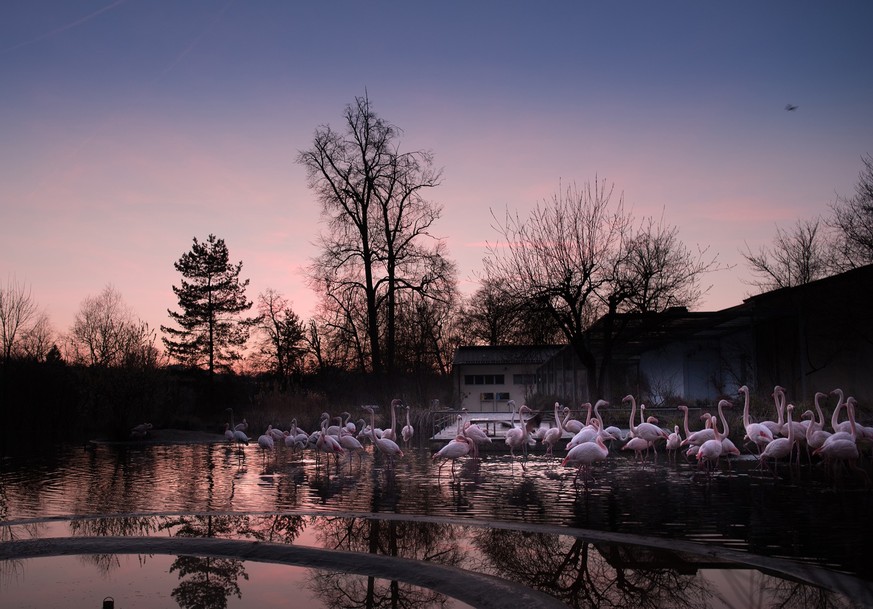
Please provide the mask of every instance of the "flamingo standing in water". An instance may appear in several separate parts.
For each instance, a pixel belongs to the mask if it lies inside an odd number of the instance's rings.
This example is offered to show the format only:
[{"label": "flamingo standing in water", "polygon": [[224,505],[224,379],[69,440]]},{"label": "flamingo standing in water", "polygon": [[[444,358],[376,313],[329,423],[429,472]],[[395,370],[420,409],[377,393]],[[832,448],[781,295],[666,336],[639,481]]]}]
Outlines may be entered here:
[{"label": "flamingo standing in water", "polygon": [[377,437],[375,430],[375,419],[374,408],[365,405],[364,410],[370,413],[371,422],[370,429],[371,440],[376,447],[378,451],[382,453],[389,461],[389,465],[393,465],[395,458],[399,457],[403,457],[403,453],[399,446],[392,440],[385,437],[385,432],[383,431],[382,437]]},{"label": "flamingo standing in water", "polygon": [[554,447],[563,435],[564,430],[559,410],[560,406],[559,402],[555,402],[554,406],[555,426],[545,431],[541,442],[547,447],[546,456],[552,457]]},{"label": "flamingo standing in water", "polygon": [[764,420],[760,423],[764,425],[769,428],[774,439],[781,434],[784,423],[785,391],[783,387],[776,385],[774,388],[773,395],[775,406],[777,413],[777,421]]},{"label": "flamingo standing in water", "polygon": [[439,459],[443,460],[439,467],[438,476],[446,460],[452,460],[452,475],[454,478],[454,469],[456,461],[461,457],[465,456],[470,453],[472,446],[472,441],[460,432],[456,437],[444,446],[431,457],[434,462]]},{"label": "flamingo standing in water", "polygon": [[406,423],[401,431],[401,436],[405,445],[408,447],[411,441],[414,434],[414,428],[411,424],[410,419],[410,409],[408,405],[404,405]]},{"label": "flamingo standing in water", "polygon": [[676,454],[680,447],[682,439],[682,437],[679,431],[679,426],[674,424],[674,431],[669,434],[666,445],[666,449],[669,455],[674,459]]},{"label": "flamingo standing in water", "polygon": [[570,450],[562,461],[562,466],[569,466],[567,465],[579,466],[574,480],[574,485],[581,474],[584,471],[586,475],[586,481],[590,476],[590,468],[593,463],[605,460],[609,452],[600,435],[597,435],[593,442],[587,442],[579,444]]},{"label": "flamingo standing in water", "polygon": [[396,408],[402,405],[402,400],[394,398],[391,402],[390,408],[391,410],[391,424],[389,428],[383,430],[382,435],[383,438],[396,442],[397,436],[395,429],[396,427]]},{"label": "flamingo standing in water", "polygon": [[631,437],[639,437],[649,442],[654,449],[657,459],[657,450],[654,444],[657,440],[663,439],[666,440],[669,434],[658,426],[648,422],[644,422],[634,426],[634,419],[636,412],[636,402],[634,396],[629,394],[622,401],[631,403],[631,412],[629,420],[629,428]]},{"label": "flamingo standing in water", "polygon": [[837,432],[826,439],[822,446],[816,449],[813,453],[823,457],[828,464],[846,463],[850,468],[861,472],[868,484],[870,480],[866,471],[858,467],[857,462],[860,456],[857,444],[857,427],[854,409],[855,399],[850,396],[846,401],[849,418],[850,432]]},{"label": "flamingo standing in water", "polygon": [[[778,437],[766,445],[764,449],[759,456],[759,460],[762,468],[766,460],[777,461],[780,459],[785,458],[791,459],[790,457],[794,442],[794,428],[789,425],[788,432],[788,437]],[[795,406],[789,403],[786,407],[786,414],[789,421],[791,421],[791,414]]]},{"label": "flamingo standing in water", "polygon": [[745,431],[745,438],[756,446],[758,453],[760,453],[764,446],[773,440],[774,437],[772,431],[766,425],[752,422],[749,411],[750,405],[750,392],[748,386],[744,385],[738,388],[738,392],[744,395],[743,423]]}]

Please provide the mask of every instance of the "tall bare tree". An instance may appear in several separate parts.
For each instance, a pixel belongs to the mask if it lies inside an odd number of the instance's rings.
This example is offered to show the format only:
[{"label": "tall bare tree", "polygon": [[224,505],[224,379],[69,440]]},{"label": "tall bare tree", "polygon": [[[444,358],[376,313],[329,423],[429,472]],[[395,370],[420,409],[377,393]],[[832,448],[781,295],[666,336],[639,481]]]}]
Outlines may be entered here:
[{"label": "tall bare tree", "polygon": [[[620,313],[659,312],[670,306],[694,306],[702,293],[698,283],[703,274],[718,268],[717,256],[710,257],[705,250],[693,253],[681,243],[674,228],[661,222],[645,220],[636,228],[631,214],[625,210],[622,196],[613,202],[613,188],[596,179],[580,188],[572,184],[536,206],[526,220],[507,212],[504,221],[495,220],[495,229],[503,239],[489,246],[485,266],[488,277],[512,286],[517,295],[549,313],[586,370],[589,394],[601,396],[608,383],[607,373],[613,346],[622,334],[615,323]],[[602,320],[595,348],[590,330],[597,320]]]},{"label": "tall bare tree", "polygon": [[777,233],[770,248],[762,245],[755,253],[746,243],[746,251],[741,253],[754,277],[746,283],[760,288],[761,292],[805,284],[832,274],[836,270],[834,250],[834,242],[826,238],[826,228],[818,217],[812,220],[798,220],[790,232],[777,226]]},{"label": "tall bare tree", "polygon": [[839,197],[831,207],[834,216],[829,224],[840,232],[838,243],[841,245],[841,262],[844,269],[873,263],[873,156],[869,155],[862,156],[863,167],[860,173],[854,196],[848,197]]},{"label": "tall bare tree", "polygon": [[16,350],[23,336],[35,319],[38,313],[37,306],[32,297],[30,288],[24,284],[19,282],[13,278],[8,278],[5,287],[0,287],[0,337],[3,360],[8,361],[16,354]]},{"label": "tall bare tree", "polygon": [[402,132],[374,112],[368,98],[363,95],[345,109],[343,130],[321,125],[316,131],[312,147],[299,153],[296,161],[307,170],[309,186],[320,201],[327,229],[320,234],[318,241],[321,253],[310,265],[311,284],[324,295],[322,304],[328,309],[335,328],[342,328],[357,340],[362,367],[375,373],[392,372],[396,365],[397,303],[403,292],[413,292],[425,298],[440,298],[432,289],[454,271],[454,265],[447,260],[444,244],[429,232],[441,213],[441,206],[425,199],[424,192],[440,184],[441,172],[433,167],[433,154],[424,151],[400,152],[398,140]]}]

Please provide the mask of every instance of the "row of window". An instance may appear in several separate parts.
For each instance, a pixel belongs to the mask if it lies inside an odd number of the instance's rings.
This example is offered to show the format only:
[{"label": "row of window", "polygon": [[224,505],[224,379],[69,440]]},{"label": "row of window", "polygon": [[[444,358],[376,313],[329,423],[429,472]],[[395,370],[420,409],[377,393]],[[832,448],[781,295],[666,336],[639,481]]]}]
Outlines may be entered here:
[{"label": "row of window", "polygon": [[[500,374],[494,374],[490,375],[487,374],[483,375],[464,375],[464,383],[467,385],[501,385],[505,384],[504,375]],[[536,374],[513,374],[512,379],[513,385],[536,385]]]}]

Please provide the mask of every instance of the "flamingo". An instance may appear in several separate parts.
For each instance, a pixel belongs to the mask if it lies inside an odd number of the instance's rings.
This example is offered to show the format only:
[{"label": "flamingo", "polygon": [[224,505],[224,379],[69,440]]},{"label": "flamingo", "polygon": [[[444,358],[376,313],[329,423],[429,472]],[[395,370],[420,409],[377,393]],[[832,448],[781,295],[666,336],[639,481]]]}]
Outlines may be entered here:
[{"label": "flamingo", "polygon": [[343,418],[343,426],[345,430],[354,435],[358,431],[355,423],[351,422],[350,419],[351,416],[349,412],[343,411],[340,416]]},{"label": "flamingo", "polygon": [[[493,442],[485,431],[477,425],[467,421],[464,422],[462,432],[472,443],[471,447],[474,457],[478,457],[479,447]],[[466,414],[466,409],[464,409],[464,413]]]},{"label": "flamingo", "polygon": [[824,429],[825,422],[823,412],[820,404],[820,400],[827,397],[827,394],[820,392],[816,392],[814,396],[814,402],[816,411],[811,422],[806,431],[806,443],[808,451],[812,450],[812,454],[815,454],[815,450],[821,447],[824,443],[832,434]]},{"label": "flamingo", "polygon": [[274,442],[273,438],[269,433],[265,433],[258,437],[258,446],[263,450],[263,454],[266,459],[266,454],[267,450],[272,451],[274,447]]},{"label": "flamingo", "polygon": [[[760,454],[759,459],[762,467],[766,460],[778,461],[778,459],[790,457],[794,442],[794,431],[793,427],[789,426],[788,431],[788,437],[776,437],[772,442],[768,443]],[[789,403],[786,408],[787,419],[791,421],[791,413],[795,406]]]},{"label": "flamingo", "polygon": [[556,401],[554,405],[555,426],[546,430],[543,436],[542,441],[545,446],[547,446],[546,455],[549,456],[553,456],[553,451],[554,447],[563,435],[564,430],[559,410],[560,404]]},{"label": "flamingo", "polygon": [[842,430],[836,431],[824,441],[824,445],[840,440],[849,439],[853,441],[857,441],[857,424],[855,420],[855,410],[854,406],[856,402],[855,398],[850,396],[845,402],[845,406],[848,414],[848,421],[844,422],[849,424],[848,426],[848,430]]},{"label": "flamingo", "polygon": [[410,409],[408,405],[404,405],[405,411],[406,423],[401,431],[401,436],[405,445],[408,447],[411,441],[414,434],[414,428],[410,422]]},{"label": "flamingo", "polygon": [[229,442],[233,442],[234,438],[234,434],[232,430],[230,429],[230,425],[231,424],[227,423],[225,425],[225,429],[224,433],[225,439]]},{"label": "flamingo", "polygon": [[775,406],[777,413],[777,421],[764,420],[760,423],[770,429],[772,436],[775,438],[782,433],[782,428],[784,424],[783,419],[783,414],[785,402],[785,389],[778,385],[776,385],[772,395],[774,399]]},{"label": "flamingo", "polygon": [[375,430],[375,419],[374,408],[365,405],[364,410],[370,413],[371,422],[370,429],[371,440],[376,447],[388,460],[389,464],[393,464],[395,457],[403,457],[403,453],[399,446],[392,440],[384,436],[384,431],[382,437],[377,437]]},{"label": "flamingo", "polygon": [[383,438],[396,442],[397,436],[395,429],[396,427],[396,408],[402,404],[402,400],[394,398],[391,402],[390,408],[391,412],[391,424],[389,428],[383,430],[382,435]]},{"label": "flamingo", "polygon": [[841,422],[838,421],[840,409],[844,406],[844,397],[843,390],[839,388],[832,390],[831,395],[838,395],[838,402],[834,409],[831,419],[831,425],[834,432],[850,432],[851,424],[849,420]]},{"label": "flamingo", "polygon": [[[522,420],[521,415],[522,411],[531,412],[527,406],[523,405],[517,409],[513,400],[508,402],[512,409],[511,422],[512,428],[506,431],[505,442],[510,449],[511,455],[514,459],[514,450],[525,447],[530,436],[530,434],[526,426],[526,422]],[[518,428],[514,426],[514,419],[517,412],[521,424]]]},{"label": "flamingo", "polygon": [[[584,427],[590,423],[591,413],[592,406],[590,402],[587,402],[580,407],[589,409],[585,424],[578,420],[570,418],[571,411],[568,408],[564,410],[565,414],[565,418],[562,422],[562,427],[571,433],[576,434]],[[558,404],[556,401],[556,407]]]},{"label": "flamingo", "polygon": [[773,433],[768,427],[760,423],[756,423],[752,422],[749,412],[750,402],[750,392],[748,386],[744,385],[738,389],[738,392],[744,395],[743,423],[745,431],[745,437],[757,447],[758,453],[760,453],[764,446],[773,440]]},{"label": "flamingo", "polygon": [[576,434],[573,437],[567,444],[566,449],[570,450],[582,443],[593,441],[598,435],[604,439],[614,439],[611,435],[607,438],[602,435],[600,428],[600,421],[595,418],[590,422],[592,423],[585,427]]},{"label": "flamingo", "polygon": [[315,445],[317,450],[328,455],[335,455],[338,460],[338,455],[345,453],[345,450],[340,443],[338,438],[329,432],[328,424],[330,417],[328,413],[322,413],[321,432],[317,437]]},{"label": "flamingo", "polygon": [[868,473],[856,465],[860,455],[857,445],[857,426],[854,409],[855,399],[850,396],[846,401],[846,406],[848,411],[850,428],[850,432],[836,432],[825,440],[822,446],[816,449],[813,453],[819,455],[829,463],[840,462],[846,463],[849,467],[862,473],[869,484],[869,477]]},{"label": "flamingo", "polygon": [[651,443],[643,438],[636,436],[637,437],[632,437],[622,446],[621,450],[633,450],[635,453],[635,460],[639,460],[641,463],[645,461],[643,450],[647,453],[651,445]]},{"label": "flamingo", "polygon": [[[712,469],[717,465],[720,457],[724,451],[723,437],[719,432],[717,422],[716,420],[712,428],[713,432],[713,438],[707,440],[700,445],[696,457],[698,461],[698,468],[706,464],[708,473],[711,473]],[[731,404],[725,400],[720,400],[718,407],[720,415],[724,416],[721,411],[723,404]]]},{"label": "flamingo", "polygon": [[448,443],[432,456],[432,460],[435,461],[439,459],[443,460],[439,468],[439,473],[446,460],[452,460],[452,474],[454,477],[454,469],[455,463],[459,458],[469,454],[472,448],[472,443],[469,438],[462,434],[458,434],[455,438]]},{"label": "flamingo", "polygon": [[660,439],[667,440],[668,433],[656,425],[646,422],[641,423],[634,427],[634,418],[636,411],[636,402],[634,396],[629,394],[622,401],[631,403],[631,412],[629,422],[630,435],[633,437],[640,437],[650,443],[654,448],[654,442]]},{"label": "flamingo", "polygon": [[235,430],[238,431],[246,432],[248,427],[247,421],[244,417],[241,422],[234,427]]},{"label": "flamingo", "polygon": [[233,430],[233,440],[242,451],[241,445],[248,445],[249,439],[247,435],[243,430],[239,429],[240,425],[243,425],[247,428],[247,424],[243,418],[243,423],[239,425],[234,425],[234,414],[232,408],[228,408],[225,410],[231,414],[231,421],[230,425]]},{"label": "flamingo", "polygon": [[574,480],[574,485],[583,470],[586,472],[586,478],[589,474],[589,469],[592,464],[596,462],[605,460],[608,455],[608,449],[604,443],[602,438],[598,434],[592,442],[587,442],[579,445],[570,450],[562,461],[562,466],[572,465],[579,466]]},{"label": "flamingo", "polygon": [[267,431],[274,441],[284,441],[285,434],[281,429],[275,428],[270,424]]},{"label": "flamingo", "polygon": [[679,450],[681,443],[682,437],[679,431],[679,426],[674,424],[674,430],[668,437],[666,445],[666,449],[669,453],[675,457],[676,452]]},{"label": "flamingo", "polygon": [[349,461],[350,465],[354,453],[358,453],[360,462],[362,459],[362,453],[365,450],[362,444],[355,436],[355,435],[346,428],[342,429],[338,440],[340,445],[349,455]]}]

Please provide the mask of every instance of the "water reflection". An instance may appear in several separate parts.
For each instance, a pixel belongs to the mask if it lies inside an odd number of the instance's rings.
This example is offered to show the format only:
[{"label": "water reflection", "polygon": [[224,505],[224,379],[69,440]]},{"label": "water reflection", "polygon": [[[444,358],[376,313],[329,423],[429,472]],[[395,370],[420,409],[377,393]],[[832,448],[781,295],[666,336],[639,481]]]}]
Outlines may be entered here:
[{"label": "water reflection", "polygon": [[[190,446],[97,447],[94,451],[71,450],[29,461],[6,460],[0,474],[0,542],[60,536],[55,523],[45,517],[63,516],[74,538],[149,538],[239,540],[294,547],[306,546],[494,575],[548,594],[569,606],[749,606],[736,601],[730,574],[775,572],[765,561],[789,557],[797,564],[852,573],[869,583],[873,570],[858,540],[873,536],[873,492],[861,484],[843,483],[839,489],[813,469],[801,469],[779,478],[757,472],[755,463],[737,461],[730,470],[701,477],[692,465],[666,462],[639,467],[630,460],[611,456],[584,489],[573,485],[575,470],[532,455],[524,468],[503,454],[463,460],[441,473],[427,451],[411,451],[391,468],[377,456],[315,462],[313,453],[278,450],[267,458],[257,451],[204,445]],[[415,579],[321,567],[308,570],[304,579],[311,593],[329,606],[444,605],[451,596],[435,587],[417,586]],[[252,561],[248,555],[192,554],[178,551],[167,569],[176,579],[171,595],[181,607],[222,606],[246,596]],[[806,606],[845,606],[845,598],[821,591],[843,587],[787,570],[767,581],[767,598],[791,606],[801,598]],[[89,551],[88,566],[104,573],[121,571],[117,551]],[[716,561],[717,548],[743,551],[742,569]],[[706,545],[707,560],[691,559],[676,546],[689,542]],[[1,573],[20,574],[20,555],[0,561]],[[650,536],[663,543],[634,543],[608,537],[612,534]],[[789,577],[801,577],[819,585],[799,588]]]}]

